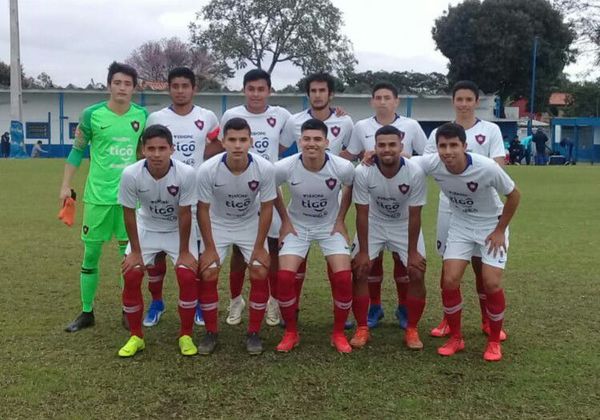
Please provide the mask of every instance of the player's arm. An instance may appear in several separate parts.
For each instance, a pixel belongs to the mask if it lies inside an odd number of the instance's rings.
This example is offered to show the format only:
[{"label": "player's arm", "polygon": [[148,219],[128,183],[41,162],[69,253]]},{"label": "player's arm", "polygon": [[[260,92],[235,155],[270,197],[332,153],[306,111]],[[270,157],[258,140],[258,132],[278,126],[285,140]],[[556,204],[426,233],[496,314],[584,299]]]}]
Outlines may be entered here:
[{"label": "player's arm", "polygon": [[352,263],[354,271],[359,278],[367,277],[370,270],[370,261],[368,243],[368,227],[369,223],[368,219],[369,213],[369,204],[361,204],[355,203],[356,211],[356,231],[359,249],[359,251],[355,256]]},{"label": "player's arm", "polygon": [[515,187],[510,193],[506,195],[506,199],[503,210],[496,227],[492,233],[487,237],[485,242],[488,247],[488,253],[492,253],[495,258],[498,252],[506,252],[506,237],[505,232],[517,209],[520,201],[520,191]]},{"label": "player's arm", "polygon": [[279,234],[279,242],[280,247],[284,238],[290,233],[297,236],[297,233],[294,228],[284,203],[282,193],[279,187],[277,191],[277,196],[274,202],[274,206],[278,213],[281,219],[281,226]]},{"label": "player's arm", "polygon": [[270,264],[270,257],[268,252],[264,246],[269,230],[272,221],[274,200],[263,202],[261,201],[259,217],[258,230],[256,239],[249,263],[252,264],[253,261],[257,261],[266,268],[269,268]]},{"label": "player's arm", "polygon": [[198,265],[199,272],[202,272],[214,264],[220,267],[220,260],[216,248],[212,233],[212,228],[209,211],[210,209],[210,204],[202,201],[198,201],[197,208],[197,218],[203,243],[205,248],[199,260]]},{"label": "player's arm", "polygon": [[[65,164],[62,181],[59,194],[59,206],[62,207],[65,200],[71,196],[71,187],[73,178],[82,161],[84,152],[90,141],[91,135],[91,130],[81,121],[75,132],[75,137],[73,145]],[[83,114],[81,119],[84,119]]]},{"label": "player's arm", "polygon": [[125,227],[128,236],[130,247],[130,252],[123,261],[121,267],[123,273],[126,273],[132,269],[143,269],[144,265],[141,252],[141,248],[137,230],[136,215],[136,209],[123,206],[123,210]]},{"label": "player's arm", "polygon": [[347,230],[345,223],[345,218],[350,207],[352,199],[352,186],[344,186],[342,189],[342,196],[339,209],[331,235],[337,232],[341,234],[349,241]]},{"label": "player's arm", "polygon": [[176,267],[181,265],[186,267],[195,272],[198,268],[196,258],[191,253],[189,249],[189,244],[191,232],[192,220],[191,204],[186,206],[179,206],[178,217],[179,239],[179,252],[178,259],[175,264]]},{"label": "player's arm", "polygon": [[422,206],[409,206],[408,238],[408,267],[417,269],[424,272],[426,268],[426,259],[418,252],[417,247],[421,229],[421,220]]},{"label": "player's arm", "polygon": [[206,140],[205,149],[203,157],[205,161],[215,155],[224,151],[221,141],[219,141],[218,137],[221,131],[218,122],[215,115],[214,120],[214,125],[207,135]]},{"label": "player's arm", "polygon": [[351,153],[346,149],[345,149],[340,152],[339,156],[346,159],[350,161],[354,161],[357,157],[359,155],[355,155]]}]

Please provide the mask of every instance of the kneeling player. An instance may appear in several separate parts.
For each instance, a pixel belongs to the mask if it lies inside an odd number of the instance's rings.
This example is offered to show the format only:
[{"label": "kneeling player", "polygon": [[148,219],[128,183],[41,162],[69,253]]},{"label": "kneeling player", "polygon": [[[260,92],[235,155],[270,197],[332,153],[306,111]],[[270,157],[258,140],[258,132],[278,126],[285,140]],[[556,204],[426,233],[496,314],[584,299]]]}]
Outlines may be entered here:
[{"label": "kneeling player", "polygon": [[[123,173],[120,186],[119,201],[124,210],[125,225],[129,239],[129,244],[122,267],[124,277],[123,308],[129,322],[131,337],[118,353],[122,357],[130,357],[145,348],[142,329],[143,303],[141,288],[145,268],[151,270],[158,254],[166,253],[173,261],[179,286],[179,311],[181,326],[179,337],[179,346],[182,354],[188,356],[196,354],[198,350],[191,339],[195,308],[197,304],[196,277],[197,263],[195,257],[197,253],[197,239],[191,235],[191,206],[197,203],[193,168],[170,157],[174,151],[172,136],[169,130],[161,125],[153,125],[146,129],[142,137],[142,151],[146,158],[126,168]],[[139,202],[140,208],[136,219],[136,207]]]},{"label": "kneeling player", "polygon": [[421,208],[426,202],[426,189],[425,176],[419,166],[407,159],[401,158],[403,134],[396,127],[389,125],[378,129],[375,134],[375,164],[371,166],[360,165],[356,170],[353,191],[353,198],[356,205],[356,217],[357,237],[353,245],[354,290],[353,303],[353,311],[358,326],[355,334],[350,343],[353,347],[359,348],[364,346],[370,338],[367,323],[367,313],[369,306],[368,279],[370,266],[385,248],[392,252],[395,260],[399,258],[408,269],[409,280],[408,295],[406,300],[408,323],[405,334],[405,343],[409,348],[419,350],[424,346],[419,338],[417,327],[425,305],[425,286],[424,282],[425,264],[425,248],[421,228]]},{"label": "kneeling player", "polygon": [[269,296],[268,273],[270,258],[265,245],[272,218],[273,202],[276,197],[274,167],[269,161],[248,151],[252,145],[251,129],[247,121],[241,118],[232,118],[224,125],[222,143],[226,152],[215,156],[202,164],[197,173],[198,203],[198,222],[202,237],[202,253],[199,263],[200,277],[199,298],[207,332],[199,344],[199,354],[211,354],[217,345],[218,303],[217,282],[221,264],[225,259],[230,246],[237,245],[250,269],[249,321],[246,344],[247,351],[251,354],[261,354],[263,349],[259,334]]},{"label": "kneeling player", "polygon": [[341,206],[338,201],[339,193],[342,186],[351,187],[354,175],[354,167],[349,161],[326,152],[328,145],[327,135],[328,129],[324,122],[314,119],[310,119],[302,124],[299,144],[302,152],[275,163],[277,184],[288,183],[291,199],[288,210],[284,208],[282,200],[278,197],[277,208],[282,220],[280,238],[282,245],[279,254],[279,270],[277,276],[277,297],[282,316],[286,324],[284,337],[277,347],[277,351],[288,352],[298,345],[297,317],[296,272],[303,261],[313,240],[318,242],[330,268],[329,274],[334,304],[334,329],[330,342],[341,353],[351,353],[351,348],[344,334],[344,327],[352,302],[352,285],[349,250],[344,218],[350,204],[350,190],[345,188]]},{"label": "kneeling player", "polygon": [[[441,190],[448,198],[451,207],[450,226],[443,258],[442,299],[445,315],[450,329],[451,337],[438,351],[439,355],[450,356],[465,348],[461,332],[462,299],[460,285],[464,272],[473,255],[482,255],[482,276],[487,305],[486,310],[490,320],[490,332],[483,358],[488,361],[496,361],[502,358],[500,342],[505,306],[504,292],[501,287],[503,270],[507,261],[508,239],[508,226],[519,204],[520,194],[512,180],[498,164],[490,159],[476,154],[466,153],[466,132],[459,124],[447,123],[438,128],[435,136],[438,153],[414,158],[426,173],[433,175]],[[505,205],[500,199],[498,193],[506,196]]]}]

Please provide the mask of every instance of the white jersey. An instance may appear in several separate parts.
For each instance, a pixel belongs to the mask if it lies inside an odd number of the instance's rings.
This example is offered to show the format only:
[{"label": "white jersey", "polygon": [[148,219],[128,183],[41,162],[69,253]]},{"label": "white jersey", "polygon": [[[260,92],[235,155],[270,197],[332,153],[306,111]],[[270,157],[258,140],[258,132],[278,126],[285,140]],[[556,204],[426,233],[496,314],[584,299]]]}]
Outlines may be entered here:
[{"label": "white jersey", "polygon": [[442,191],[449,198],[452,220],[471,227],[475,225],[489,225],[497,223],[503,209],[503,204],[498,194],[507,195],[514,190],[515,184],[506,172],[493,160],[480,155],[467,153],[467,167],[461,174],[452,174],[445,167],[438,154],[431,154],[411,159],[420,166],[427,175],[432,175]]},{"label": "white jersey", "polygon": [[137,212],[137,221],[138,227],[148,231],[159,232],[172,232],[178,230],[178,214],[180,206],[191,206],[197,203],[195,184],[195,176],[193,168],[181,162],[171,159],[171,165],[167,174],[159,180],[155,179],[148,171],[145,158],[125,168],[121,177],[118,201],[121,205],[128,208],[135,209],[139,202],[139,208]]},{"label": "white jersey", "polygon": [[171,106],[164,108],[149,115],[146,125],[147,127],[154,124],[160,124],[166,126],[172,133],[175,150],[173,158],[183,162],[197,169],[204,160],[204,153],[207,140],[207,134],[214,130],[218,127],[218,120],[215,114],[210,110],[194,105],[193,109],[186,115],[180,115],[175,112]]},{"label": "white jersey", "polygon": [[259,114],[255,114],[248,111],[244,104],[236,107],[229,109],[223,114],[221,121],[221,133],[224,135],[223,129],[227,121],[233,118],[242,118],[247,121],[251,129],[251,133],[253,144],[251,152],[259,155],[271,162],[276,162],[279,158],[280,135],[286,122],[291,116],[290,112],[283,108],[278,106],[268,106],[265,112]]},{"label": "white jersey", "polygon": [[325,163],[319,172],[313,172],[306,169],[303,164],[301,152],[281,160],[275,164],[276,172],[276,182],[278,186],[286,182],[288,183],[291,197],[288,212],[293,225],[313,229],[323,226],[324,229],[333,226],[339,210],[339,193],[342,186],[352,186],[354,176],[354,166],[348,161],[340,157],[327,153]]},{"label": "white jersey", "polygon": [[248,154],[249,160],[247,169],[241,174],[237,175],[232,174],[226,163],[227,152],[223,152],[209,159],[199,167],[196,179],[198,195],[198,201],[210,204],[210,217],[212,226],[220,228],[233,229],[246,227],[250,224],[257,223],[260,203],[274,200],[276,196],[274,169],[272,164],[258,155]]},{"label": "white jersey", "polygon": [[[496,124],[483,120],[477,119],[476,123],[466,131],[467,153],[475,153],[493,159],[499,157],[504,158],[506,153],[504,148],[504,144],[501,131]],[[436,127],[429,136],[425,149],[424,154],[437,153],[435,136],[437,131]]]},{"label": "white jersey", "polygon": [[[324,122],[328,129],[328,133],[327,137],[329,141],[328,151],[335,155],[339,155],[343,148],[348,146],[352,134],[353,126],[353,122],[350,116],[347,115],[339,117],[335,115],[335,110],[331,109],[331,114]],[[292,115],[285,125],[281,137],[280,143],[284,146],[289,148],[300,139],[301,133],[301,127],[304,122],[314,117],[309,109],[293,115]],[[300,146],[297,150],[301,151]]]},{"label": "white jersey", "polygon": [[392,178],[388,178],[383,175],[377,165],[370,166],[360,165],[356,168],[353,189],[353,201],[360,205],[369,205],[369,220],[378,223],[385,224],[408,220],[408,206],[422,206],[426,204],[427,191],[425,174],[417,164],[401,157],[401,163],[399,171]]},{"label": "white jersey", "polygon": [[[403,145],[403,151],[409,155],[416,153],[422,155],[424,151],[427,140],[426,136],[418,122],[416,120],[398,115],[396,115],[395,120],[390,124],[400,130],[403,135],[402,141]],[[375,134],[377,130],[384,126],[377,121],[375,116],[362,120],[356,123],[354,127],[350,142],[347,148],[348,152],[353,155],[357,155],[364,151],[370,151],[375,149]]]}]

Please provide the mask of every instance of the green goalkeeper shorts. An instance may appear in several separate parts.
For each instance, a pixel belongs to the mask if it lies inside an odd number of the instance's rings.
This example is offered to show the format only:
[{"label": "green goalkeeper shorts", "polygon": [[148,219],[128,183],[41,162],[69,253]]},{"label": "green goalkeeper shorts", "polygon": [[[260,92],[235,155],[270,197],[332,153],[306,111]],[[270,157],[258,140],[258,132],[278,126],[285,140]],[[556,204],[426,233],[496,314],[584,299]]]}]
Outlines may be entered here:
[{"label": "green goalkeeper shorts", "polygon": [[127,241],[128,239],[125,227],[122,205],[99,205],[86,203],[84,205],[83,224],[80,238],[84,241],[102,241],[100,242],[110,241],[114,235],[118,241]]}]

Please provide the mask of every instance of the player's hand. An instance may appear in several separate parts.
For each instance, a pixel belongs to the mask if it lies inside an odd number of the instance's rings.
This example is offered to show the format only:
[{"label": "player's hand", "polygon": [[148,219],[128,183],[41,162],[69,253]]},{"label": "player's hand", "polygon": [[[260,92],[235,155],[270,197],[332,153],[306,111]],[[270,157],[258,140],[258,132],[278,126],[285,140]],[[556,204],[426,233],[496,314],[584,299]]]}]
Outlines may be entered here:
[{"label": "player's hand", "polygon": [[290,234],[292,234],[296,236],[298,236],[296,231],[293,226],[290,222],[282,222],[282,225],[280,229],[279,236],[278,246],[281,247],[286,236]]},{"label": "player's hand", "polygon": [[334,109],[336,118],[337,117],[342,117],[348,115],[348,114],[344,108],[339,106],[336,106]]},{"label": "player's hand", "polygon": [[368,253],[363,251],[359,251],[353,259],[352,262],[352,267],[353,271],[358,278],[366,278],[369,274],[371,266],[371,262]]},{"label": "player's hand", "polygon": [[62,186],[59,193],[59,208],[62,208],[66,199],[71,197],[72,193],[72,190],[70,186]]},{"label": "player's hand", "polygon": [[413,268],[423,272],[425,272],[426,268],[426,259],[417,251],[410,251],[408,255],[408,259],[407,264],[409,268]]},{"label": "player's hand", "polygon": [[336,233],[340,233],[345,239],[348,244],[350,242],[349,237],[346,226],[344,220],[342,220],[336,219],[335,223],[331,232],[329,233],[332,235]]},{"label": "player's hand", "polygon": [[270,256],[267,250],[263,247],[257,247],[259,248],[254,248],[249,260],[248,266],[252,266],[253,262],[256,261],[260,264],[267,269],[269,269],[270,263]]},{"label": "player's hand", "polygon": [[131,252],[130,254],[126,255],[121,265],[122,273],[124,274],[133,269],[137,269],[144,270],[144,265],[143,260],[141,254],[137,252]]},{"label": "player's hand", "polygon": [[367,166],[372,166],[374,163],[374,159],[376,154],[377,153],[373,150],[369,151],[365,151],[362,159],[361,164]]},{"label": "player's hand", "polygon": [[198,263],[195,257],[188,251],[184,252],[181,252],[179,255],[177,260],[175,264],[176,267],[180,266],[184,266],[193,271],[193,272],[197,272],[198,268]]},{"label": "player's hand", "polygon": [[486,237],[485,243],[488,248],[488,254],[492,254],[495,259],[499,252],[501,256],[506,252],[506,248],[505,235],[503,231],[494,230],[491,234]]},{"label": "player's hand", "polygon": [[209,249],[207,248],[202,254],[199,259],[198,263],[198,267],[199,273],[203,272],[211,266],[211,265],[216,264],[217,267],[220,267],[221,264],[219,256],[215,249]]}]

